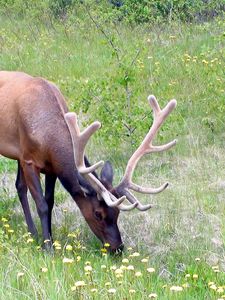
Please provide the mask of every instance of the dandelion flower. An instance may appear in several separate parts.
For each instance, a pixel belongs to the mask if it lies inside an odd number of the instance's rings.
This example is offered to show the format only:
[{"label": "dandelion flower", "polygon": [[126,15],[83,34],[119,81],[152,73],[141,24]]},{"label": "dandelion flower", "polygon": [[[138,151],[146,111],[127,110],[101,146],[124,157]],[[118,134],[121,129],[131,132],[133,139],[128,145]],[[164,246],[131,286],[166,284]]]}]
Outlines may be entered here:
[{"label": "dandelion flower", "polygon": [[149,267],[151,268],[147,268],[147,271],[150,273],[154,273],[155,272],[155,268]]},{"label": "dandelion flower", "polygon": [[217,286],[214,284],[212,284],[208,287],[213,290],[217,290]]},{"label": "dandelion flower", "polygon": [[109,243],[105,243],[104,246],[105,248],[109,248],[110,246],[110,244]]},{"label": "dandelion flower", "polygon": [[14,230],[13,229],[9,229],[8,232],[9,233],[14,233]]},{"label": "dandelion flower", "polygon": [[110,270],[114,270],[114,272],[117,268],[116,265],[114,265],[110,267]]},{"label": "dandelion flower", "polygon": [[126,258],[125,257],[122,261],[122,263],[129,263],[129,260]]},{"label": "dandelion flower", "polygon": [[136,277],[141,277],[142,275],[143,274],[139,271],[138,270],[135,274]]},{"label": "dandelion flower", "polygon": [[148,261],[148,259],[146,258],[144,258],[140,261],[143,263],[147,263]]},{"label": "dandelion flower", "polygon": [[224,291],[223,287],[218,287],[218,290],[217,288],[216,292],[221,294],[221,293],[225,292]]},{"label": "dandelion flower", "polygon": [[200,258],[198,257],[196,258],[195,259],[196,262],[200,261]]},{"label": "dandelion flower", "polygon": [[134,289],[130,289],[129,292],[130,294],[134,294],[136,291]]},{"label": "dandelion flower", "polygon": [[85,264],[86,265],[91,265],[91,262],[90,261],[86,261]]},{"label": "dandelion flower", "polygon": [[198,274],[193,274],[193,279],[196,279],[194,280],[198,279]]},{"label": "dandelion flower", "polygon": [[74,259],[69,259],[71,258],[64,257],[63,259],[63,263],[68,264],[70,264],[74,262]]},{"label": "dandelion flower", "polygon": [[171,288],[170,286],[170,291],[178,292],[183,291],[183,287],[179,286],[172,286]]},{"label": "dandelion flower", "polygon": [[73,247],[72,246],[68,244],[66,247],[67,252],[68,251],[72,251]]},{"label": "dandelion flower", "polygon": [[18,272],[17,274],[17,278],[23,277],[25,274],[24,272]]},{"label": "dandelion flower", "polygon": [[46,273],[48,270],[48,268],[46,267],[42,267],[41,270],[41,272]]},{"label": "dandelion flower", "polygon": [[33,243],[34,241],[34,239],[32,238],[28,238],[26,242],[29,243]]},{"label": "dandelion flower", "polygon": [[109,294],[115,294],[116,293],[116,289],[114,288],[110,288],[108,291]]},{"label": "dandelion flower", "polygon": [[8,222],[8,219],[4,217],[2,217],[1,220],[3,222]]},{"label": "dandelion flower", "polygon": [[132,257],[139,257],[140,255],[140,253],[136,252],[134,252],[134,253],[129,256]]},{"label": "dandelion flower", "polygon": [[87,284],[83,281],[78,281],[74,283],[76,284],[70,288],[72,289],[70,290],[74,291],[78,288],[83,287]]},{"label": "dandelion flower", "polygon": [[191,277],[191,275],[190,274],[186,274],[185,277],[186,279]]},{"label": "dandelion flower", "polygon": [[4,224],[3,227],[8,228],[11,226],[8,224]]},{"label": "dandelion flower", "polygon": [[78,263],[81,259],[81,256],[77,256],[76,259]]},{"label": "dandelion flower", "polygon": [[123,270],[121,269],[116,269],[115,272],[116,275],[120,275],[123,274]]},{"label": "dandelion flower", "polygon": [[151,293],[150,295],[149,293],[149,298],[154,299],[155,299],[157,298],[157,294],[155,293]]},{"label": "dandelion flower", "polygon": [[87,272],[91,272],[93,270],[91,266],[89,265],[87,265],[84,267],[84,271]]},{"label": "dandelion flower", "polygon": [[127,268],[127,270],[134,270],[134,266],[132,265],[128,265]]}]

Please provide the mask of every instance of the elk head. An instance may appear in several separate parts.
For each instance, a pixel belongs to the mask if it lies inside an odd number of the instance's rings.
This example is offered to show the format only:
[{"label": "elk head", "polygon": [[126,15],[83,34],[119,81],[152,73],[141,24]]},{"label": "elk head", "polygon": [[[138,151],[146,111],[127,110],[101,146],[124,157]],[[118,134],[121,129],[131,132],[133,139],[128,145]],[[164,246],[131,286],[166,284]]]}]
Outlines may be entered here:
[{"label": "elk head", "polygon": [[[112,251],[122,247],[122,242],[117,223],[118,216],[120,211],[128,211],[136,208],[142,212],[151,208],[152,204],[143,205],[134,195],[130,190],[145,194],[155,194],[164,190],[168,186],[168,182],[157,188],[143,187],[132,182],[132,176],[135,168],[139,160],[143,155],[155,152],[160,152],[168,149],[176,144],[176,140],[161,146],[153,146],[152,142],[158,130],[168,116],[176,106],[176,100],[172,100],[161,110],[155,96],[149,96],[148,100],[153,112],[153,123],[149,131],[141,144],[133,154],[129,160],[123,177],[119,185],[113,188],[112,184],[113,176],[112,166],[107,161],[102,170],[100,180],[94,171],[105,163],[102,161],[98,162],[91,166],[86,166],[84,153],[85,147],[89,139],[94,132],[100,128],[101,124],[97,121],[93,123],[81,133],[77,121],[77,114],[69,112],[65,114],[65,119],[71,135],[72,140],[75,164],[79,173],[83,179],[86,185],[86,200],[84,205],[81,205],[81,211],[90,227],[94,233],[103,243],[108,242]],[[123,204],[127,200],[129,204]]]}]

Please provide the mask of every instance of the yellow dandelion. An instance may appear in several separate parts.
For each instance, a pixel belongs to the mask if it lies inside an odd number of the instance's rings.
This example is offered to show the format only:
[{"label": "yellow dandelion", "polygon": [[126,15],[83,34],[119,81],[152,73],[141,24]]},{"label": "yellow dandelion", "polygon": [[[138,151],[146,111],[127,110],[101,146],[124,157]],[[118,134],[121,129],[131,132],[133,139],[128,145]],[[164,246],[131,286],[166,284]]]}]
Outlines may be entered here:
[{"label": "yellow dandelion", "polygon": [[129,262],[130,261],[126,258],[125,257],[122,261],[122,263],[128,264]]},{"label": "yellow dandelion", "polygon": [[86,265],[91,265],[91,262],[90,261],[86,261],[85,264]]},{"label": "yellow dandelion", "polygon": [[147,268],[147,271],[150,273],[154,273],[155,272],[155,268],[149,267],[151,268]]},{"label": "yellow dandelion", "polygon": [[207,62],[204,58],[204,60],[202,60],[202,63],[206,65],[208,64],[208,60]]},{"label": "yellow dandelion", "polygon": [[75,238],[76,236],[76,234],[74,233],[70,233],[66,236]]},{"label": "yellow dandelion", "polygon": [[215,284],[214,282],[210,282],[209,281],[208,286]]},{"label": "yellow dandelion", "polygon": [[193,279],[197,280],[198,278],[198,274],[193,274]]},{"label": "yellow dandelion", "polygon": [[148,258],[144,258],[140,261],[143,263],[147,263],[148,262]]},{"label": "yellow dandelion", "polygon": [[130,289],[129,292],[130,294],[134,294],[136,291],[134,289]]},{"label": "yellow dandelion", "polygon": [[105,248],[101,248],[101,250],[100,250],[103,254],[107,253],[107,249]]},{"label": "yellow dandelion", "polygon": [[183,287],[179,286],[172,286],[171,288],[170,286],[170,291],[178,292],[183,291]]},{"label": "yellow dandelion", "polygon": [[108,291],[109,294],[115,294],[116,293],[116,289],[114,288],[110,288]]},{"label": "yellow dandelion", "polygon": [[61,245],[59,241],[55,240],[53,244],[53,246],[57,247],[58,246],[62,247],[61,246]]},{"label": "yellow dandelion", "polygon": [[132,265],[128,265],[127,268],[127,270],[134,270],[134,266]]},{"label": "yellow dandelion", "polygon": [[66,247],[67,252],[68,251],[72,251],[73,249],[73,247],[72,246],[68,244]]},{"label": "yellow dandelion", "polygon": [[8,228],[11,226],[8,224],[4,224],[3,227]]},{"label": "yellow dandelion", "polygon": [[10,229],[6,232],[10,233],[14,233],[14,230],[12,229]]},{"label": "yellow dandelion", "polygon": [[105,243],[104,246],[105,248],[109,248],[110,246],[110,244],[109,243]]},{"label": "yellow dandelion", "polygon": [[191,277],[191,275],[190,274],[186,274],[185,277],[187,279]]},{"label": "yellow dandelion", "polygon": [[48,272],[48,268],[46,267],[41,267],[41,272],[45,273]]},{"label": "yellow dandelion", "polygon": [[154,299],[155,299],[157,298],[157,294],[155,293],[151,293],[150,295],[149,293],[149,298]]},{"label": "yellow dandelion", "polygon": [[128,247],[127,249],[128,251],[132,251],[134,249],[132,247]]},{"label": "yellow dandelion", "polygon": [[196,258],[195,259],[196,262],[200,261],[200,258],[198,257]]},{"label": "yellow dandelion", "polygon": [[76,259],[77,263],[78,262],[81,260],[81,256],[77,256]]},{"label": "yellow dandelion", "polygon": [[84,268],[84,271],[87,272],[92,272],[93,269],[92,268],[90,265],[86,265]]},{"label": "yellow dandelion", "polygon": [[123,265],[121,265],[120,268],[122,270],[127,270],[127,266]]},{"label": "yellow dandelion", "polygon": [[2,217],[1,220],[3,222],[8,222],[8,219],[4,217]]},{"label": "yellow dandelion", "polygon": [[65,257],[63,259],[63,263],[66,264],[70,264],[74,262],[74,259]]}]

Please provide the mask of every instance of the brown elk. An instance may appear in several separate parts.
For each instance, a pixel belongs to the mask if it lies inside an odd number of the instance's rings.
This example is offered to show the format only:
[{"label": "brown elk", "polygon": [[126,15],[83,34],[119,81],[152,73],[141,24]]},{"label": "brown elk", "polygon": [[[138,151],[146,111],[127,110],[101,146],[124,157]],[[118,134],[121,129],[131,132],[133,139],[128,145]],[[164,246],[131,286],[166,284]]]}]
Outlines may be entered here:
[{"label": "brown elk", "polygon": [[[116,187],[112,187],[113,171],[109,162],[104,163],[101,161],[91,166],[84,154],[86,144],[91,136],[100,126],[100,122],[94,122],[81,133],[77,123],[76,114],[69,112],[64,98],[56,86],[45,79],[33,77],[21,72],[14,72],[0,71],[0,153],[4,156],[18,161],[18,172],[16,182],[16,186],[29,231],[34,235],[38,234],[31,216],[27,195],[28,188],[36,204],[38,214],[41,222],[43,237],[48,247],[52,244],[51,219],[52,210],[54,203],[54,190],[57,177],[64,187],[70,194],[77,204],[89,226],[94,233],[103,243],[109,242],[112,252],[123,247],[120,233],[117,225],[117,221],[120,210],[130,210],[136,208],[142,211],[149,209],[151,205],[142,205],[130,190],[146,194],[153,194],[161,192],[167,187],[167,183],[158,188],[144,188],[132,182],[132,174],[140,158],[145,154],[167,150],[176,144],[176,140],[162,146],[153,146],[152,141],[160,127],[166,118],[176,106],[176,100],[172,100],[161,110],[154,96],[148,96],[149,103],[153,110],[154,116],[153,123],[148,133],[139,147],[134,153],[128,162],[122,182]],[[43,193],[40,181],[40,173],[45,174],[45,193]],[[100,177],[98,177],[95,170],[103,165]],[[125,199],[130,204],[124,204]]]}]

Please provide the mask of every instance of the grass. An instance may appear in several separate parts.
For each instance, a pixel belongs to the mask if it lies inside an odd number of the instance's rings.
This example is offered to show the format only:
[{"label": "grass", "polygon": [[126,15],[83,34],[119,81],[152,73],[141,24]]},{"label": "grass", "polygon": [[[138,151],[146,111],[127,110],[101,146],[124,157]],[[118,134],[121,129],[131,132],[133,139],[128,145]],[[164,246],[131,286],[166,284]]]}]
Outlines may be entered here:
[{"label": "grass", "polygon": [[[144,203],[151,201],[156,205],[152,210],[143,213],[136,211],[121,214],[119,222],[126,249],[122,257],[113,257],[107,254],[107,247],[101,251],[101,246],[89,231],[77,208],[59,184],[56,190],[56,204],[53,215],[55,246],[55,252],[49,256],[40,249],[40,243],[33,241],[27,232],[24,220],[14,186],[16,170],[16,164],[4,158],[0,158],[0,254],[1,258],[0,271],[0,299],[147,299],[157,297],[161,299],[225,299],[225,274],[224,221],[225,217],[224,190],[225,183],[224,174],[225,157],[224,152],[224,112],[223,43],[222,36],[224,24],[219,20],[213,22],[199,25],[181,25],[173,24],[165,28],[120,28],[116,40],[124,56],[125,64],[131,61],[137,48],[142,49],[133,69],[134,80],[129,87],[132,91],[132,101],[147,109],[146,94],[153,93],[164,103],[170,98],[177,98],[178,102],[177,108],[159,134],[158,143],[177,137],[179,141],[176,147],[168,152],[144,158],[135,173],[135,181],[145,185],[157,186],[168,180],[170,184],[168,190],[151,198],[142,196],[140,200]],[[54,27],[25,19],[18,23],[16,19],[2,16],[0,20],[1,36],[0,69],[15,70],[22,70],[31,74],[45,77],[57,83],[69,101],[71,110],[77,107],[76,101],[82,105],[83,96],[89,91],[102,86],[102,81],[119,80],[118,65],[110,47],[103,37],[89,22],[70,25],[65,33],[64,24],[56,23]],[[117,182],[123,173],[127,159],[130,154],[129,140],[110,149],[110,142],[103,148],[99,133],[98,138],[89,145],[88,155],[93,162],[103,157],[111,160],[115,169],[115,181]],[[96,103],[92,101],[87,115],[83,116],[90,119],[97,116]],[[118,84],[117,97],[125,93],[124,88]],[[103,124],[110,127],[105,118],[101,115]],[[33,205],[33,214],[38,224],[38,219]],[[146,129],[150,125],[145,118]],[[84,269],[89,266],[89,271]]]}]

